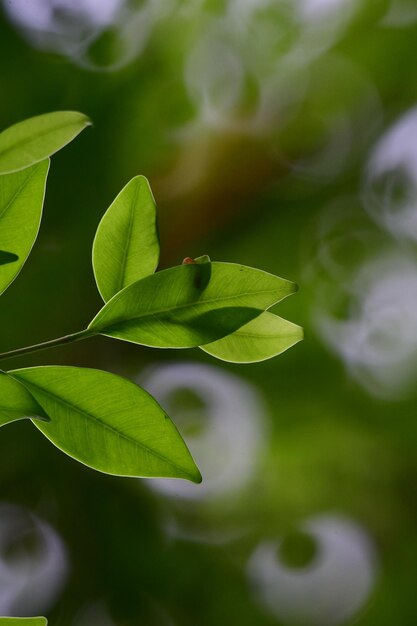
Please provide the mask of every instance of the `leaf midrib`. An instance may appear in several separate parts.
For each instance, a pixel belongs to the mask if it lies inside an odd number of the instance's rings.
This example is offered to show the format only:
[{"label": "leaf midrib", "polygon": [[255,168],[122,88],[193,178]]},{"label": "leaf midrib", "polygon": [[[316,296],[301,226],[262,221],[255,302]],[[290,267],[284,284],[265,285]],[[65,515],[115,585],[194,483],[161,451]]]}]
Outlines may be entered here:
[{"label": "leaf midrib", "polygon": [[[149,452],[156,457],[162,460],[172,467],[190,476],[191,474],[170,460],[168,458],[142,443],[135,440],[102,421],[95,416],[67,401],[62,399],[61,397],[32,382],[28,382],[25,378],[23,380],[25,384],[40,391],[53,399],[59,403],[69,408],[82,415],[84,415],[108,430],[116,434],[130,443],[143,449]],[[166,419],[170,420],[170,418],[165,415]]]},{"label": "leaf midrib", "polygon": [[[266,293],[271,293],[276,292],[276,289],[269,289],[267,290],[261,290],[242,293],[220,298],[214,298],[198,300],[181,305],[177,305],[169,308],[155,310],[150,313],[145,313],[142,315],[137,315],[133,317],[113,321],[109,324],[113,326],[117,324],[143,319],[147,317],[154,317],[154,316],[195,306],[202,304],[208,304],[216,302],[227,301],[237,299],[249,295],[256,295]],[[94,319],[89,326],[89,328],[94,328]],[[99,331],[106,329],[106,325],[104,328],[97,327]],[[245,308],[257,308],[253,307],[246,306]],[[116,301],[113,306],[117,305]],[[103,313],[104,315],[104,308]]]},{"label": "leaf midrib", "polygon": [[38,167],[34,167],[32,172],[30,174],[22,183],[12,196],[7,203],[5,207],[0,210],[0,219],[4,217],[4,215],[10,208],[14,203],[16,199],[21,193],[23,189],[27,186],[34,176],[37,171],[38,171]]},{"label": "leaf midrib", "polygon": [[[40,138],[38,137],[46,136],[52,132],[76,125],[75,121],[70,123],[64,124],[62,123],[48,128],[48,130],[32,134],[30,140],[26,138],[22,138],[14,143],[6,149],[0,150],[0,162],[4,155],[14,151],[17,148],[23,144],[28,143],[28,144],[33,143],[34,140]],[[42,160],[49,155],[45,155],[45,157],[41,157],[38,162]],[[6,131],[10,129],[6,129],[2,134],[7,132]],[[0,136],[0,143],[1,141],[1,134]]]},{"label": "leaf midrib", "polygon": [[125,269],[126,267],[126,262],[131,242],[132,233],[134,218],[135,207],[139,192],[139,187],[140,186],[136,185],[133,201],[130,203],[129,212],[129,222],[127,232],[126,245],[123,250],[123,254],[122,259],[120,272],[117,281],[118,287],[115,292],[116,293],[120,291],[124,286],[124,281],[126,273]]}]

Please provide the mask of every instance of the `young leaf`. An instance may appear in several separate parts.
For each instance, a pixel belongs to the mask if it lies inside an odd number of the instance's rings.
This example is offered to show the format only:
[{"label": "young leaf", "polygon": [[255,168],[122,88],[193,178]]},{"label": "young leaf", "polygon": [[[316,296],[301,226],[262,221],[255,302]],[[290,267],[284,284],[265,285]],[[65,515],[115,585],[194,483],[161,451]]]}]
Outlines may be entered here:
[{"label": "young leaf", "polygon": [[213,356],[222,360],[237,363],[253,363],[268,359],[280,354],[303,339],[303,328],[269,312],[265,312],[233,333],[217,341],[201,347],[201,349]]},{"label": "young leaf", "polygon": [[217,340],[236,330],[260,314],[262,309],[268,308],[296,290],[295,284],[259,270],[235,264],[214,262],[210,263],[181,265],[157,273],[132,284],[114,296],[101,310],[89,325],[91,330],[105,335],[148,346],[167,348],[183,348],[200,346]]},{"label": "young leaf", "polygon": [[195,258],[194,261],[197,263],[208,263],[212,261],[208,255],[202,255],[200,256]]},{"label": "young leaf", "polygon": [[23,385],[3,372],[0,372],[0,427],[11,422],[25,418],[36,418],[49,421],[43,410]]},{"label": "young leaf", "polygon": [[34,422],[38,429],[60,449],[77,460],[97,470],[114,475],[140,477],[175,477],[200,482],[201,476],[185,444],[173,423],[153,397],[137,385],[116,375],[98,370],[61,366],[48,366],[16,370],[8,373],[24,384],[51,419],[50,423]]},{"label": "young leaf", "polygon": [[16,173],[0,176],[0,250],[11,250],[18,258],[13,262],[0,265],[0,294],[6,289],[19,273],[29,254],[38,234],[42,213],[46,181],[49,168],[49,159],[24,170]]},{"label": "young leaf", "polygon": [[44,617],[0,617],[0,626],[47,626],[48,620]]},{"label": "young leaf", "polygon": [[0,133],[0,174],[4,174],[18,171],[42,161],[53,154],[66,145],[91,123],[88,117],[78,112],[70,111],[58,111],[33,117],[13,125]]},{"label": "young leaf", "polygon": [[182,264],[186,264],[185,265],[189,264],[204,263],[208,263],[212,261],[208,255],[203,255],[195,258],[188,257],[184,258]]},{"label": "young leaf", "polygon": [[113,202],[103,217],[98,227],[93,246],[93,267],[97,285],[104,302],[109,300],[118,292],[132,283],[153,273],[158,265],[159,257],[159,244],[156,221],[156,213],[155,202],[147,179],[142,176],[137,176],[126,185]]}]

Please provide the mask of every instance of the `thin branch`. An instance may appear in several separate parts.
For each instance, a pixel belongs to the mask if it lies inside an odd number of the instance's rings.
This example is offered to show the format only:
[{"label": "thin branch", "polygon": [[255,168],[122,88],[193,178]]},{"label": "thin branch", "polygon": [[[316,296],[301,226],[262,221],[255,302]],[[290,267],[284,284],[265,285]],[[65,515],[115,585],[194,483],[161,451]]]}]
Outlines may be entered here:
[{"label": "thin branch", "polygon": [[84,330],[58,338],[49,341],[36,344],[1,353],[0,354],[0,361],[48,349],[76,342],[98,334],[96,332],[89,329]]}]

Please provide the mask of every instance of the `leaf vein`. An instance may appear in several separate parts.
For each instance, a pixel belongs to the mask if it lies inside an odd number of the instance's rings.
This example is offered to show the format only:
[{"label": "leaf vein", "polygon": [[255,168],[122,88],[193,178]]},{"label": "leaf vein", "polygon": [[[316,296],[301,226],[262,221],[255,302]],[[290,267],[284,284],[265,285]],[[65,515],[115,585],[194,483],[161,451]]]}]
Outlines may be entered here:
[{"label": "leaf vein", "polygon": [[126,440],[130,443],[141,448],[167,463],[176,469],[178,469],[183,472],[188,472],[179,466],[162,454],[140,442],[119,431],[110,425],[96,417],[96,416],[73,404],[67,401],[55,394],[32,382],[25,381],[25,384],[38,390],[50,397],[55,401],[76,412],[89,418],[111,432]]}]

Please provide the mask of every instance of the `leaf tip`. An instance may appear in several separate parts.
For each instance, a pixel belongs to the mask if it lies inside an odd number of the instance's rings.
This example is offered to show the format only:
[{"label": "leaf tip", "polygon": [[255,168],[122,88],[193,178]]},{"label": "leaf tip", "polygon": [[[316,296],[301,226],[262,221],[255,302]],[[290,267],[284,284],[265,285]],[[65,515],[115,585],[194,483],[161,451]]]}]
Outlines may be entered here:
[{"label": "leaf tip", "polygon": [[[68,113],[74,115],[72,116],[76,116],[78,115],[79,117],[83,122],[85,126],[92,126],[94,125],[92,119],[86,114],[82,112],[73,110],[72,111],[68,111]],[[66,111],[63,111],[59,113],[66,113]]]},{"label": "leaf tip", "polygon": [[203,479],[202,474],[196,464],[194,470],[194,471],[190,479],[193,483],[197,484],[201,484]]},{"label": "leaf tip", "polygon": [[[94,127],[94,124],[91,118],[86,114],[79,111],[60,111],[57,113],[64,113],[62,114],[68,113],[73,116],[73,121],[78,124],[79,128],[78,132],[74,133],[74,138],[83,131],[86,127]],[[78,120],[77,118],[78,115]]]},{"label": "leaf tip", "polygon": [[37,415],[32,415],[31,418],[33,420],[38,420],[42,422],[48,423],[51,422],[51,418],[45,413],[44,415],[41,414]]}]

